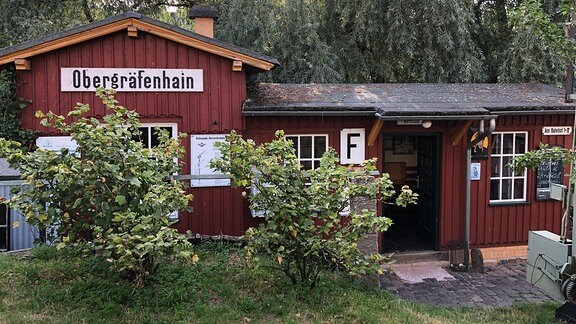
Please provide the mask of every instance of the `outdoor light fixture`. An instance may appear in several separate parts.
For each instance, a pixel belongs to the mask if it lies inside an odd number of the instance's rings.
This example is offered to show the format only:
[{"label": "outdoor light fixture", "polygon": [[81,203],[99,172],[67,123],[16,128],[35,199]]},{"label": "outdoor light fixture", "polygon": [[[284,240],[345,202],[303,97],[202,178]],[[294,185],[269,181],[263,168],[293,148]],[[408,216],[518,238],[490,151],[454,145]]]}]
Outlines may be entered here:
[{"label": "outdoor light fixture", "polygon": [[432,121],[428,120],[426,120],[421,122],[421,126],[426,129],[430,128],[432,125]]}]

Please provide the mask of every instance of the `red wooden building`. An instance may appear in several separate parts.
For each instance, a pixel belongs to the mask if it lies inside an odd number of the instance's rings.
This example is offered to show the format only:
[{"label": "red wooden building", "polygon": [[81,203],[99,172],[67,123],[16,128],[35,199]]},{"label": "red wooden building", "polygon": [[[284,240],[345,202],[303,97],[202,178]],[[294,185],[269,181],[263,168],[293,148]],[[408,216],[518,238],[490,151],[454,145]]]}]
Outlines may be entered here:
[{"label": "red wooden building", "polygon": [[[365,158],[378,157],[378,170],[390,173],[397,184],[410,184],[421,196],[419,206],[405,210],[379,207],[379,211],[392,217],[397,224],[381,237],[381,250],[447,250],[451,241],[465,241],[494,253],[523,253],[530,230],[545,229],[559,233],[561,214],[560,203],[547,199],[547,181],[557,181],[558,174],[566,171],[554,164],[520,174],[512,173],[505,165],[510,159],[538,146],[540,142],[569,147],[575,105],[565,103],[562,90],[539,84],[362,84],[320,85],[263,84],[247,89],[247,76],[253,73],[263,73],[280,65],[275,59],[212,38],[212,14],[207,17],[195,17],[197,33],[166,24],[136,13],[129,13],[0,50],[0,66],[15,66],[19,97],[32,101],[22,114],[23,127],[40,131],[41,138],[60,135],[42,127],[34,116],[35,110],[65,114],[78,102],[89,103],[95,116],[104,115],[104,107],[94,98],[94,88],[100,86],[116,88],[119,103],[140,112],[144,141],[153,146],[152,127],[159,126],[191,135],[190,140],[183,143],[188,153],[184,159],[184,174],[205,174],[207,158],[215,153],[201,150],[234,129],[257,141],[270,140],[277,129],[282,129],[295,141],[299,157],[305,166],[312,167],[329,145],[341,153],[343,163],[357,163]],[[192,180],[190,191],[194,196],[192,213],[179,214],[178,230],[201,234],[238,236],[259,222],[251,213],[239,190],[230,188],[223,180]],[[467,149],[474,133],[482,140],[473,148],[470,164],[467,158]]]}]

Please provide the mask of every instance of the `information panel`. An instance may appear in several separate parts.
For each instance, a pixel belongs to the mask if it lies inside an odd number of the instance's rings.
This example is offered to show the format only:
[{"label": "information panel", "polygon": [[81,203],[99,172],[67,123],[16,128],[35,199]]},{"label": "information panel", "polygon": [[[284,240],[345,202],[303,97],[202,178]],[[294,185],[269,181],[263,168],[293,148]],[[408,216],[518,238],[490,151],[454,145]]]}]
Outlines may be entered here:
[{"label": "information panel", "polygon": [[[202,176],[222,175],[218,172],[213,170],[209,167],[210,160],[214,158],[220,158],[221,155],[219,150],[215,147],[215,143],[220,142],[224,142],[226,139],[226,135],[214,134],[206,134],[202,135],[191,135],[191,175]],[[202,187],[225,186],[230,186],[230,179],[194,179],[190,181],[192,187]]]}]

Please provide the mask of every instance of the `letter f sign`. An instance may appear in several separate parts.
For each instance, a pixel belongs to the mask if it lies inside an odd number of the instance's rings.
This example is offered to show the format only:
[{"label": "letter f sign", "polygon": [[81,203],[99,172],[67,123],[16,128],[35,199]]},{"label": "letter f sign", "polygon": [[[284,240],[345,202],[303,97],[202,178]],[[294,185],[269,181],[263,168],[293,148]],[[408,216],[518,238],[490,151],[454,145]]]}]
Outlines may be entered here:
[{"label": "letter f sign", "polygon": [[341,164],[358,164],[364,162],[365,158],[365,129],[361,128],[356,129],[342,129],[341,134],[341,153],[340,151],[341,159]]}]

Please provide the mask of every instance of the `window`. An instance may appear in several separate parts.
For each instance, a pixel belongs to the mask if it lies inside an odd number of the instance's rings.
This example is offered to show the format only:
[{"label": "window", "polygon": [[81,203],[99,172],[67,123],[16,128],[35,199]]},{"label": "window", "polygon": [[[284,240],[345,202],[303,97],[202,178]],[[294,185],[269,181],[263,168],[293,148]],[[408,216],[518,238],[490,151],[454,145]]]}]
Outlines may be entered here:
[{"label": "window", "polygon": [[[134,140],[142,142],[144,147],[149,149],[152,148],[157,147],[160,143],[159,139],[160,135],[158,129],[166,130],[171,138],[177,138],[177,124],[173,123],[142,123],[139,128],[140,136],[136,136]],[[179,211],[173,211],[167,217],[172,221],[177,221],[179,218]],[[174,160],[175,164],[179,163],[176,157]]]},{"label": "window", "polygon": [[9,245],[9,209],[7,205],[2,203],[0,203],[0,252],[4,251],[8,251]]},{"label": "window", "polygon": [[155,129],[157,128],[165,130],[169,133],[171,138],[177,138],[177,125],[174,123],[144,123],[139,126],[140,136],[133,138],[136,140],[142,142],[145,148],[151,148],[155,147],[159,145],[159,132]]},{"label": "window", "polygon": [[291,135],[286,137],[287,139],[292,141],[296,151],[296,155],[302,166],[306,170],[315,169],[320,166],[320,160],[323,154],[327,151],[328,145],[328,135]]},{"label": "window", "polygon": [[523,155],[527,150],[528,140],[528,136],[527,132],[503,132],[499,133],[493,133],[492,138],[491,165],[490,190],[490,202],[503,202],[526,201],[526,174],[525,170],[515,172],[507,166],[515,157]]}]

